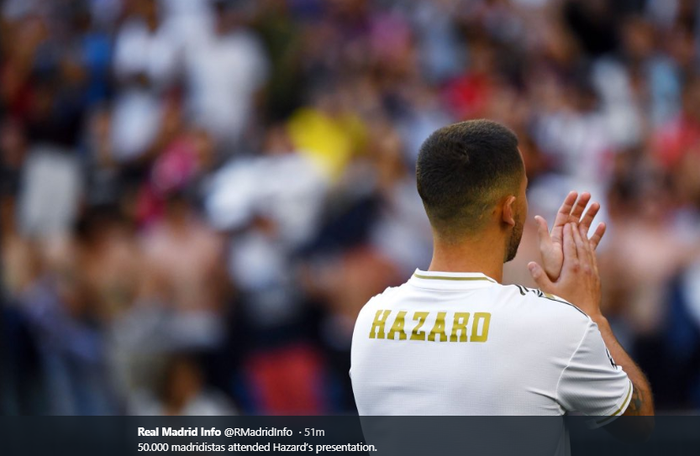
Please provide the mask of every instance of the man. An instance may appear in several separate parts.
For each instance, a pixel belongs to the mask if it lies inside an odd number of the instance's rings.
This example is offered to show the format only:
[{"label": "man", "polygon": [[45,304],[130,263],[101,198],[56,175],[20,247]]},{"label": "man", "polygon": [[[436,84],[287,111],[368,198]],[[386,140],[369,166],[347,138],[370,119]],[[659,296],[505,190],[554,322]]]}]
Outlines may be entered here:
[{"label": "man", "polygon": [[583,214],[591,195],[570,193],[559,211],[551,235],[543,218],[537,217],[543,263],[527,265],[541,291],[514,285],[502,286],[503,264],[515,257],[527,215],[526,175],[516,136],[510,130],[492,121],[476,120],[454,124],[435,131],[423,144],[417,162],[417,186],[434,234],[434,254],[428,271],[417,270],[407,283],[372,298],[359,313],[353,337],[350,372],[359,415],[563,415],[574,410],[595,417],[596,425],[605,425],[619,415],[654,415],[649,382],[617,341],[600,308],[600,282],[594,250],[606,229],[602,223],[589,240],[586,233],[600,206],[596,202]]}]

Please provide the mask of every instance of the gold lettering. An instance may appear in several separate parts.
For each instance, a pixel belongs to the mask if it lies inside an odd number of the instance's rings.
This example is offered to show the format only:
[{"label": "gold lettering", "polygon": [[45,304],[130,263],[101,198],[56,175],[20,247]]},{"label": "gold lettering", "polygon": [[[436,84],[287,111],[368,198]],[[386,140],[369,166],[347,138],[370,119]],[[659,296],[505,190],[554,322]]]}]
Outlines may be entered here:
[{"label": "gold lettering", "polygon": [[399,334],[399,340],[406,340],[407,336],[405,332],[404,333],[405,319],[406,311],[400,311],[397,316],[388,334],[388,339],[395,340],[395,334]]},{"label": "gold lettering", "polygon": [[385,334],[384,330],[386,321],[391,311],[389,310],[377,310],[376,314],[370,331],[369,338],[385,339]]},{"label": "gold lettering", "polygon": [[[469,321],[470,313],[460,312],[455,312],[450,338],[450,342],[467,342],[467,325]],[[458,336],[459,331],[462,333]]]},{"label": "gold lettering", "polygon": [[428,337],[428,341],[435,341],[437,336],[439,335],[439,340],[444,342],[448,339],[445,333],[445,320],[446,312],[438,312],[435,323]]},{"label": "gold lettering", "polygon": [[[474,314],[472,330],[470,338],[470,342],[483,342],[487,341],[491,316],[491,313],[482,312],[478,312]],[[479,334],[479,323],[483,321],[481,331]]]},{"label": "gold lettering", "polygon": [[429,314],[429,312],[415,312],[413,318],[414,321],[420,322],[413,328],[410,340],[420,340],[425,341],[426,337],[425,331],[418,331],[424,325],[425,321]]}]

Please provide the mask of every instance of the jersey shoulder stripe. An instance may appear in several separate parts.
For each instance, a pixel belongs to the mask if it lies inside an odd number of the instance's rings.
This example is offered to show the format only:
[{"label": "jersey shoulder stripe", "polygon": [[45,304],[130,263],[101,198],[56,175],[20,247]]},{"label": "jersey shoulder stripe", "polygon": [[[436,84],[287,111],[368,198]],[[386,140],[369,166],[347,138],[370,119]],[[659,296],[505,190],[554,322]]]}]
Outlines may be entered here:
[{"label": "jersey shoulder stripe", "polygon": [[555,302],[563,304],[569,306],[582,314],[587,317],[589,316],[577,306],[557,296],[549,293],[546,293],[538,289],[535,289],[516,284],[514,286],[518,288],[521,295],[526,296],[529,294],[535,295],[536,297],[546,299]]}]

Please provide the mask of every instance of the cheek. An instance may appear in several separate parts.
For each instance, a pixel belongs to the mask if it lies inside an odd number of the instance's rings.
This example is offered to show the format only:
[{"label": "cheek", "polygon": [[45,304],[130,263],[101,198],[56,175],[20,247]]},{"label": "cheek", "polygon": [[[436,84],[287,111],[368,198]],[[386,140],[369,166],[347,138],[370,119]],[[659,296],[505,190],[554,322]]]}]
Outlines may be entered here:
[{"label": "cheek", "polygon": [[520,210],[521,220],[526,220],[527,218],[529,207],[528,201],[525,192],[523,192],[522,203]]}]

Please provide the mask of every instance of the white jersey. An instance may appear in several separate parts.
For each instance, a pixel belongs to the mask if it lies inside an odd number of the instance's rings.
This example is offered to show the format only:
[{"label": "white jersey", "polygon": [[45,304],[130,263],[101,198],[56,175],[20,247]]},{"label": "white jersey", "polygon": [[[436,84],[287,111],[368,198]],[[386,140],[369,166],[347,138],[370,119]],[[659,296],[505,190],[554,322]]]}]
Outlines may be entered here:
[{"label": "white jersey", "polygon": [[595,423],[602,425],[624,412],[631,399],[632,385],[627,375],[613,360],[595,323],[577,307],[557,297],[516,285],[505,286],[482,274],[430,272],[417,270],[407,283],[387,290],[371,299],[360,312],[353,335],[350,374],[359,415],[562,415],[572,410],[599,417]]}]

